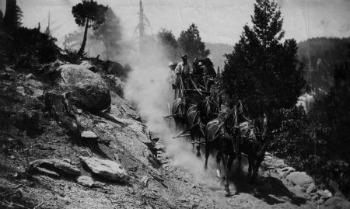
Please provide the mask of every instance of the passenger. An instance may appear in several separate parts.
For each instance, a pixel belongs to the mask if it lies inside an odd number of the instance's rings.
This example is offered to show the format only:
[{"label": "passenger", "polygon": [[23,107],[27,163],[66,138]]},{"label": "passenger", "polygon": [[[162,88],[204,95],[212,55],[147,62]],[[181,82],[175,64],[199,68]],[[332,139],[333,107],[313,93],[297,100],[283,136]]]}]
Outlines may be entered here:
[{"label": "passenger", "polygon": [[187,55],[184,55],[181,57],[182,59],[183,60],[179,63],[178,64],[175,69],[175,72],[177,76],[178,83],[180,83],[180,89],[186,90],[190,89],[191,85],[191,77],[193,73],[193,71],[187,60]]},{"label": "passenger", "polygon": [[214,78],[216,77],[216,73],[212,63],[209,58],[207,58],[203,61],[205,62],[201,65],[200,66],[203,70],[203,79],[206,91],[210,91],[211,86],[214,84]]},{"label": "passenger", "polygon": [[199,66],[202,65],[202,62],[201,62],[196,58],[193,63],[193,76],[194,82],[195,82],[197,86],[203,86],[204,88],[203,75],[203,69]]},{"label": "passenger", "polygon": [[177,65],[177,64],[173,62],[169,62],[169,65],[168,66],[170,70],[170,74],[168,78],[168,83],[171,84],[172,88],[173,90],[174,88],[174,99],[178,98],[179,94],[178,96],[179,90],[179,86],[177,82],[176,76],[175,69]]}]

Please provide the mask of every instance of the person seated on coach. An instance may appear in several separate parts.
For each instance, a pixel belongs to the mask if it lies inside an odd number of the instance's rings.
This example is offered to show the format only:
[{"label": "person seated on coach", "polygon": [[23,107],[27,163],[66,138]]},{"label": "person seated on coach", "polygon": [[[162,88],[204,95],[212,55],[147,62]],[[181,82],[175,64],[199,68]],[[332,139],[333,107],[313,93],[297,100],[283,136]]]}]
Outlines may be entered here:
[{"label": "person seated on coach", "polygon": [[176,66],[175,71],[175,72],[177,76],[177,80],[179,80],[180,86],[182,82],[182,89],[187,89],[185,90],[191,89],[191,78],[193,74],[193,70],[187,60],[187,55],[184,55],[181,57],[182,61]]},{"label": "person seated on coach", "polygon": [[174,99],[178,98],[179,94],[178,96],[179,91],[178,93],[179,83],[178,85],[177,80],[176,76],[177,78],[175,71],[175,69],[177,65],[177,63],[171,62],[170,61],[168,66],[170,70],[170,71],[167,81],[170,85],[171,83],[172,88],[175,92],[174,93]]},{"label": "person seated on coach", "polygon": [[193,64],[193,79],[196,85],[204,86],[203,77],[203,69],[199,66],[202,65],[202,63],[199,59],[195,58]]},{"label": "person seated on coach", "polygon": [[210,91],[211,86],[214,84],[214,78],[216,78],[216,74],[215,70],[213,66],[213,64],[209,58],[205,58],[200,66],[203,70],[203,79],[205,87],[207,91]]}]

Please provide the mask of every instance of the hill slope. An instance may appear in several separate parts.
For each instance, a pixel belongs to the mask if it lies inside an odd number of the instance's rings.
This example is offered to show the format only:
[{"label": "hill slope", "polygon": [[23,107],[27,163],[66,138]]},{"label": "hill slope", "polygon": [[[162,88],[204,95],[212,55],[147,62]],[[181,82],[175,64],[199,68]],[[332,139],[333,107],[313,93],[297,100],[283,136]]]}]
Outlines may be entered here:
[{"label": "hill slope", "polygon": [[348,45],[350,44],[350,38],[314,38],[298,43],[298,56],[301,61],[305,64],[305,76],[307,80],[313,89],[317,92],[328,92],[333,85],[334,81],[333,74],[335,66],[341,64],[345,63],[347,55],[349,51]]}]

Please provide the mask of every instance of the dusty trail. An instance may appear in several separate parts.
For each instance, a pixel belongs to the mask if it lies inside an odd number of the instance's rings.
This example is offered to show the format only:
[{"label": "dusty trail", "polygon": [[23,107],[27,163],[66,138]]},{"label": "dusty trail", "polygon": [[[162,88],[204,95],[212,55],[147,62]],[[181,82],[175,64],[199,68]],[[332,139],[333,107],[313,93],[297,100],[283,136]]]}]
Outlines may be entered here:
[{"label": "dusty trail", "polygon": [[161,157],[161,161],[166,164],[163,165],[166,175],[169,179],[169,183],[180,191],[182,195],[180,197],[182,204],[180,208],[184,207],[189,208],[275,208],[317,208],[317,204],[308,200],[310,197],[304,192],[295,187],[284,178],[275,173],[277,168],[273,168],[273,164],[264,164],[266,168],[269,165],[269,170],[260,172],[260,176],[256,185],[252,185],[248,183],[246,175],[246,162],[242,162],[243,168],[239,169],[235,161],[230,177],[230,191],[237,194],[226,198],[224,187],[216,175],[216,165],[212,161],[208,170],[204,171],[203,167],[204,163],[202,159],[197,159],[194,152],[191,154],[191,147],[186,145],[187,142],[183,142],[183,148],[188,150],[191,156],[187,156],[187,161],[184,163],[175,157],[168,159],[165,157]]},{"label": "dusty trail", "polygon": [[164,119],[164,116],[169,115],[171,105],[173,101],[173,91],[170,87],[169,80],[169,70],[165,69],[166,63],[162,63],[163,57],[156,52],[142,60],[142,64],[133,66],[134,70],[131,74],[125,89],[127,98],[135,102],[138,110],[145,123],[151,131],[155,132],[160,139],[157,143],[159,147],[163,147],[164,153],[157,152],[158,157],[162,162],[163,166],[160,168],[167,181],[175,190],[179,195],[180,205],[175,206],[181,208],[279,208],[314,208],[315,206],[304,198],[305,194],[300,191],[294,191],[294,186],[288,184],[274,174],[273,165],[264,165],[270,169],[268,172],[262,172],[257,186],[253,186],[246,183],[246,167],[239,176],[234,167],[231,176],[231,191],[236,191],[240,193],[230,197],[225,197],[225,192],[223,186],[216,176],[216,164],[211,156],[209,169],[204,172],[204,163],[203,158],[199,159],[195,155],[191,145],[183,138],[173,139],[181,130],[176,132],[174,126],[172,119]]}]

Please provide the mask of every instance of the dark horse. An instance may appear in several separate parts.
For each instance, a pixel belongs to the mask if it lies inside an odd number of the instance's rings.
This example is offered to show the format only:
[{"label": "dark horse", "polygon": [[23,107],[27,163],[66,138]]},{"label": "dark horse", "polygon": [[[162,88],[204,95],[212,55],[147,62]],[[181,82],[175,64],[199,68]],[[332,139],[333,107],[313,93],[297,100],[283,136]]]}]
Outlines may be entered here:
[{"label": "dark horse", "polygon": [[205,126],[202,121],[200,116],[200,112],[197,104],[193,104],[188,108],[187,115],[187,124],[189,128],[186,130],[190,132],[191,142],[192,143],[194,148],[196,144],[197,146],[197,157],[200,157],[200,145],[202,142],[202,140],[200,139],[204,138],[204,126]]},{"label": "dark horse", "polygon": [[190,132],[191,140],[193,144],[197,144],[197,154],[198,158],[201,154],[200,153],[200,145],[204,143],[204,141],[205,133],[204,133],[207,122],[211,120],[217,116],[218,106],[212,101],[210,96],[205,96],[197,99],[200,99],[194,104],[193,104],[188,108],[187,113],[187,119],[188,131]]},{"label": "dark horse", "polygon": [[[259,168],[263,160],[264,160],[266,147],[267,143],[266,142],[266,132],[265,130],[261,133],[251,120],[243,123],[241,123],[239,127],[240,133],[239,131],[240,143],[240,151],[248,156],[248,177],[250,177],[250,182],[253,183],[256,181],[258,173]],[[244,129],[248,129],[245,132]],[[243,125],[246,124],[248,125]]]},{"label": "dark horse", "polygon": [[186,97],[180,97],[175,100],[174,100],[171,111],[173,115],[167,116],[165,118],[169,117],[173,117],[174,121],[175,121],[176,129],[179,130],[184,128],[186,124],[186,116],[187,106],[188,106]]},{"label": "dark horse", "polygon": [[217,150],[217,154],[216,161],[219,168],[220,166],[220,161],[222,161],[226,176],[225,188],[228,196],[230,193],[229,188],[229,184],[228,175],[230,171],[232,163],[235,158],[236,154],[234,151],[233,146],[234,144],[232,140],[232,134],[230,134],[230,130],[228,128],[225,124],[225,118],[219,117],[208,123],[205,129],[206,136],[205,139],[205,169],[207,169],[207,165],[210,152],[213,150]]},{"label": "dark horse", "polygon": [[[248,127],[246,132],[244,136],[241,136],[243,126],[238,126],[230,127],[230,119],[232,123],[232,118],[235,117],[235,114],[230,113],[223,116],[222,115],[208,123],[205,130],[206,135],[205,139],[206,143],[205,164],[205,169],[206,169],[210,152],[213,148],[218,151],[216,159],[218,166],[220,166],[220,161],[222,161],[225,173],[225,188],[228,196],[230,195],[229,184],[229,178],[228,178],[231,168],[233,162],[236,157],[240,155],[237,150],[236,144],[239,143],[240,148],[239,152],[242,152],[248,156],[249,167],[248,170],[248,175],[252,183],[256,180],[258,172],[260,165],[264,158],[266,144],[263,138],[263,134],[258,134],[253,122],[248,122]],[[236,124],[238,122],[233,122]]]}]

